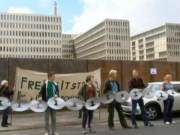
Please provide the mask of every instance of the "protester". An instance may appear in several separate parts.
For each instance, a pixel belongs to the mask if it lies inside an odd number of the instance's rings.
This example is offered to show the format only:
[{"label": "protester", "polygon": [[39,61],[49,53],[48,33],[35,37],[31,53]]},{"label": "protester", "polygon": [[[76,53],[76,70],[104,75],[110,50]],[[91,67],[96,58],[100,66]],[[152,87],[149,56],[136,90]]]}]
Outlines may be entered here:
[{"label": "protester", "polygon": [[[109,114],[108,119],[108,125],[110,130],[114,131],[116,130],[114,126],[114,120],[113,122],[114,114],[114,109],[116,109],[119,117],[119,121],[120,121],[122,127],[125,128],[131,128],[127,123],[123,114],[123,110],[121,106],[121,103],[116,102],[116,101],[115,99],[112,103],[108,104],[108,110]],[[109,73],[109,79],[105,82],[105,86],[104,91],[105,94],[109,92],[113,92],[116,95],[119,91],[120,93],[120,85],[118,81],[116,80],[117,76],[117,71],[115,70],[111,70]]]},{"label": "protester", "polygon": [[[0,94],[0,96],[4,97],[10,100],[10,96],[12,96],[14,92],[13,90],[9,90],[8,83],[8,81],[7,80],[3,80],[1,83]],[[9,127],[7,126],[12,124],[8,123],[8,120],[9,108],[7,107],[4,111],[3,109],[2,121],[1,126],[4,127]]]},{"label": "protester", "polygon": [[[93,77],[92,75],[88,75],[86,78],[86,84],[83,85],[80,90],[78,94],[79,97],[82,101],[83,105],[85,105],[85,103],[88,99],[96,97],[96,89],[93,84]],[[82,133],[85,134],[87,133],[86,128],[86,123],[88,119],[88,132],[95,132],[92,128],[91,122],[92,124],[93,112],[95,111],[87,110],[85,106],[82,109],[83,113],[82,124]]]},{"label": "protester", "polygon": [[[169,124],[171,123],[175,124],[176,122],[172,120],[172,111],[174,103],[174,97],[170,95],[169,94],[167,99],[163,101],[164,105],[164,122],[165,124]],[[164,83],[162,85],[161,90],[167,93],[168,90],[173,90],[174,88],[173,89],[173,84],[171,83],[172,79],[172,76],[168,74],[168,76],[167,74],[164,78]]]},{"label": "protester", "polygon": [[[137,105],[138,103],[141,110],[141,113],[143,121],[145,126],[155,126],[149,122],[146,115],[144,103],[142,96],[139,100],[133,100],[132,98],[132,112],[131,117],[132,123],[134,127],[135,128],[137,129],[138,127],[136,121],[136,117],[135,113],[136,114]],[[138,76],[138,72],[135,68],[132,73],[133,75],[133,76],[129,82],[129,89],[131,92],[131,90],[136,88],[137,90],[138,88],[141,93],[145,87],[145,86],[142,79],[139,77]]]}]

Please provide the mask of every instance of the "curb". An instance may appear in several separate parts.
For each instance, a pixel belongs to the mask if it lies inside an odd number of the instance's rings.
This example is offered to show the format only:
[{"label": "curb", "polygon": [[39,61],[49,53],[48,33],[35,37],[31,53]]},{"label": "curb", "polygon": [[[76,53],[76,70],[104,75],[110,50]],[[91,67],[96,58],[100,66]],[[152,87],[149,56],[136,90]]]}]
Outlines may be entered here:
[{"label": "curb", "polygon": [[[0,132],[6,132],[19,131],[26,130],[35,129],[44,128],[44,125],[37,125],[35,126],[27,127],[23,127],[19,128],[21,127],[14,129],[8,129],[10,130],[6,129],[1,131],[0,129]],[[68,126],[72,126],[77,125],[75,126],[80,125],[81,125],[81,122],[72,122],[70,123],[63,124],[61,123],[57,123],[57,126],[68,127]],[[106,120],[94,120],[93,123],[105,123],[108,121]],[[113,121],[117,121],[119,120],[115,120]]]}]

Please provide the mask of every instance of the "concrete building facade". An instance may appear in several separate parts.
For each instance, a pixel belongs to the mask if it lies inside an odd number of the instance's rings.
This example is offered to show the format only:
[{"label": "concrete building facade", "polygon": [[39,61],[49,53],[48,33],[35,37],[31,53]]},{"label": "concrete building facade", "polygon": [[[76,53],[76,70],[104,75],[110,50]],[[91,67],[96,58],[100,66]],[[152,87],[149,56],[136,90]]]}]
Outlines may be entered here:
[{"label": "concrete building facade", "polygon": [[74,38],[78,36],[75,34],[62,34],[62,58],[65,59],[72,59],[76,58],[76,56],[75,53],[76,55],[74,44]]},{"label": "concrete building facade", "polygon": [[151,60],[160,61],[180,61],[180,24],[166,23],[165,24],[160,26],[146,31],[135,35],[131,37],[131,60],[144,61],[153,61]]},{"label": "concrete building facade", "polygon": [[95,26],[89,30],[75,38],[74,40],[74,44],[75,46],[77,59],[89,59],[96,60],[94,59],[107,60],[130,60],[130,25],[128,20],[107,19],[106,19],[105,20]]}]

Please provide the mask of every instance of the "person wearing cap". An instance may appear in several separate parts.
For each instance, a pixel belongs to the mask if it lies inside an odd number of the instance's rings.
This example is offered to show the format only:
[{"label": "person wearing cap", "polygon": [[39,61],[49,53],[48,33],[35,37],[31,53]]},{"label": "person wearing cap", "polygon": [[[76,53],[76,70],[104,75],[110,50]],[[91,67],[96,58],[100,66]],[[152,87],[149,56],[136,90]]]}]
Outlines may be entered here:
[{"label": "person wearing cap", "polygon": [[[149,122],[146,115],[144,103],[142,96],[141,98],[137,100],[133,100],[132,98],[132,108],[131,117],[132,123],[135,129],[139,128],[138,127],[136,121],[136,114],[135,116],[136,112],[137,105],[138,103],[141,110],[141,113],[143,121],[145,126],[152,126],[150,127],[155,126]],[[129,84],[128,82],[130,92],[133,89],[139,89],[140,92],[142,92],[145,87],[145,84],[144,84],[142,79],[139,77],[138,76],[138,72],[135,68],[132,72],[133,77],[132,78],[129,82]]]},{"label": "person wearing cap", "polygon": [[[116,109],[119,117],[120,122],[122,127],[125,128],[129,129],[131,128],[127,123],[124,116],[122,106],[121,108],[121,103],[116,102],[116,100],[115,100],[109,104],[108,105],[108,110],[109,114],[108,119],[108,125],[110,130],[114,131],[116,130],[114,126],[114,120],[113,122],[114,114],[114,109]],[[108,92],[112,92],[116,95],[119,91],[120,93],[120,85],[118,81],[116,80],[117,76],[117,71],[115,70],[111,70],[109,73],[109,78],[105,83],[104,94],[107,94]]]},{"label": "person wearing cap", "polygon": [[[174,97],[170,95],[169,94],[167,99],[163,101],[164,105],[164,123],[168,125],[171,124],[169,123],[175,124],[176,122],[172,120],[172,111],[174,103]],[[164,78],[164,83],[162,85],[161,90],[167,93],[168,90],[174,90],[173,84],[171,83],[172,79],[172,76],[168,74],[168,76],[167,74]]]},{"label": "person wearing cap", "polygon": [[[10,100],[10,95],[11,97],[14,93],[14,91],[13,90],[9,90],[8,85],[8,81],[7,80],[3,80],[1,83],[0,94],[0,96],[4,97]],[[5,108],[7,109],[3,110],[2,121],[1,126],[4,127],[8,127],[8,125],[12,125],[8,123],[8,120],[9,108]]]},{"label": "person wearing cap", "polygon": [[[82,104],[85,105],[85,103],[88,99],[96,97],[96,88],[93,84],[93,77],[92,75],[88,75],[86,78],[86,84],[83,85],[80,89],[78,93],[78,95],[80,99],[82,102]],[[85,106],[83,106],[82,110],[83,114],[82,121],[82,133],[84,134],[88,133],[87,132],[85,128],[86,128],[86,123],[88,119],[88,132],[92,132],[94,133],[96,132],[92,129],[91,122],[92,124],[93,112],[95,112],[91,110],[87,110]]]}]

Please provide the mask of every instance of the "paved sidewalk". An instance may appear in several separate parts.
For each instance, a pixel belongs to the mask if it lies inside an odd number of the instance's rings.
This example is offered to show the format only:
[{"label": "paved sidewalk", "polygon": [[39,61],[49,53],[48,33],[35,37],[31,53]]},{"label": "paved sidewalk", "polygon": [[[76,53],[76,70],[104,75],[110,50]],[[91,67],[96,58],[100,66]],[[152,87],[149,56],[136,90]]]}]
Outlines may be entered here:
[{"label": "paved sidewalk", "polygon": [[[44,113],[32,113],[28,114],[14,114],[13,116],[13,120],[12,125],[6,128],[4,128],[0,127],[0,132],[12,131],[19,130],[33,129],[38,128],[43,128],[44,126]],[[60,126],[78,125],[82,124],[81,123],[81,119],[78,118],[78,111],[59,111],[61,112],[57,112],[57,125]],[[101,117],[99,120],[99,110],[97,110],[94,112],[94,116],[93,123],[98,123],[107,122],[108,116],[108,114],[107,109],[101,109]],[[116,110],[115,113],[114,120],[118,120],[118,116]],[[11,118],[9,115],[9,122]],[[3,117],[1,116],[0,116],[1,119]]]}]

